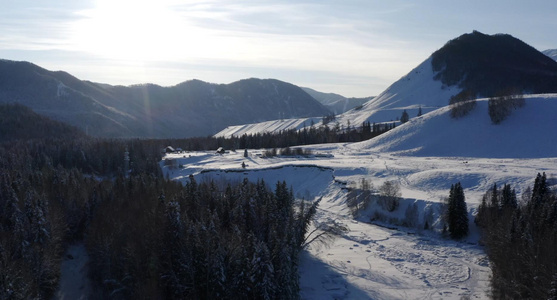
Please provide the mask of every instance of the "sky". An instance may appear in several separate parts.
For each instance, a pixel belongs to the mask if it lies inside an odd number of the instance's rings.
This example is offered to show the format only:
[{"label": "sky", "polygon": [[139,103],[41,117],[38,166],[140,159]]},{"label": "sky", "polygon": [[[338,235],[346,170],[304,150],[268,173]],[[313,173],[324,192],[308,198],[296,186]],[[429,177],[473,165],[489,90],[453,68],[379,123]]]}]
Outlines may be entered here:
[{"label": "sky", "polygon": [[216,83],[228,83],[247,78],[274,78],[323,92],[337,93],[349,97],[361,97],[377,95],[426,59],[448,41],[473,30],[488,34],[505,33],[513,35],[541,51],[557,48],[557,0],[518,1],[514,0],[466,1],[449,1],[309,0],[246,1],[230,0],[213,1],[183,0],[0,0],[0,58],[31,62],[49,70],[63,70],[81,79],[102,83],[126,85],[148,83],[170,86],[193,79]]}]

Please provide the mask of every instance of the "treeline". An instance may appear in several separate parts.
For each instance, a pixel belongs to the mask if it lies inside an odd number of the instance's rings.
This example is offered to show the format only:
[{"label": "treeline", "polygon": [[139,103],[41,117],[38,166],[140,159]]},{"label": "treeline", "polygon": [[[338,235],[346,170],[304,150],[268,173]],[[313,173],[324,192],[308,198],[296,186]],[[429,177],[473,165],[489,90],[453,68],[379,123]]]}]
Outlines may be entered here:
[{"label": "treeline", "polygon": [[[498,124],[505,120],[513,111],[523,107],[525,105],[525,101],[521,91],[515,88],[505,88],[496,92],[494,96],[490,97],[488,101],[488,113],[493,124]],[[477,93],[470,90],[464,90],[459,93],[451,97],[449,101],[450,113],[451,118],[460,118],[465,116],[473,110],[476,106],[476,99]]]},{"label": "treeline", "polygon": [[[69,244],[79,241],[85,242],[91,258],[90,264],[91,274],[99,298],[153,298],[200,299],[207,298],[290,299],[298,297],[297,255],[304,243],[304,235],[316,206],[295,206],[292,192],[282,182],[271,192],[264,182],[219,186],[212,183],[197,183],[192,179],[186,186],[164,179],[159,168],[160,150],[166,141],[142,140],[110,140],[83,139],[79,140],[32,140],[0,144],[0,299],[47,299],[52,297],[58,286],[62,257]],[[131,171],[124,170],[124,153],[127,149],[131,158]]]},{"label": "treeline", "polygon": [[497,299],[557,299],[557,196],[555,192],[550,190],[545,173],[536,177],[533,189],[528,188],[523,194],[520,205],[515,190],[506,184],[501,187],[494,186],[484,196],[478,210],[475,221],[482,230],[482,241],[485,245],[492,271],[492,282],[493,297]]}]

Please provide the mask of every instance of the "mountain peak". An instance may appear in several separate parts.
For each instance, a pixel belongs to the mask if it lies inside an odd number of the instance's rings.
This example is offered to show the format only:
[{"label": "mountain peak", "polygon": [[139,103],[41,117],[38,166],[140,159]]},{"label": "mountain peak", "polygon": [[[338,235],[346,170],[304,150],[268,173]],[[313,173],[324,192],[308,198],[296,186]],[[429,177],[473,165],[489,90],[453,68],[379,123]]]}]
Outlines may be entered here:
[{"label": "mountain peak", "polygon": [[489,97],[503,89],[511,87],[529,93],[536,93],[557,92],[557,63],[548,57],[522,41],[508,34],[499,34],[489,35],[476,31],[465,34],[448,42],[440,49],[433,53],[432,60],[433,72],[437,72],[434,78],[441,81],[445,86],[452,86],[457,85],[461,88],[474,91],[483,96]]}]

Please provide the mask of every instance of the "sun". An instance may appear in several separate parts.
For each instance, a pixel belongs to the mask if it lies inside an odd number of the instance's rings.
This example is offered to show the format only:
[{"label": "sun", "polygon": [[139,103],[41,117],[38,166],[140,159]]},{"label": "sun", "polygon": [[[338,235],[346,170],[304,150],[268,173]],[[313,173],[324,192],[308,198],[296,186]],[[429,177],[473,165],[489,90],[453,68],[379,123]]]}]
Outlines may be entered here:
[{"label": "sun", "polygon": [[183,43],[180,39],[180,28],[186,27],[182,20],[172,11],[164,1],[158,0],[116,0],[99,0],[93,9],[83,11],[79,13],[82,17],[72,28],[72,41],[80,50],[119,60],[152,60],[164,57],[173,56],[184,47]]}]

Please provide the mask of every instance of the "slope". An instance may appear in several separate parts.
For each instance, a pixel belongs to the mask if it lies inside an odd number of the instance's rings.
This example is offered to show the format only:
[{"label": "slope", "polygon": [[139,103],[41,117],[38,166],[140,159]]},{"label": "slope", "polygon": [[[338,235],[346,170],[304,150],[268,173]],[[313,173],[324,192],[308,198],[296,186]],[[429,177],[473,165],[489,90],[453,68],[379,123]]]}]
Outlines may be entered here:
[{"label": "slope", "polygon": [[363,108],[359,110],[354,109],[342,115],[339,119],[343,123],[360,124],[365,121],[378,122],[394,121],[401,116],[403,110],[407,111],[411,117],[416,116],[419,106],[425,112],[447,105],[450,97],[463,90],[473,91],[477,96],[490,97],[502,90],[510,88],[529,94],[534,93],[557,93],[557,63],[522,41],[509,35],[503,34],[488,35],[475,31],[459,37],[448,42],[412,71],[393,84],[377,97],[365,104]]},{"label": "slope", "polygon": [[247,79],[227,84],[213,84],[197,80],[187,81],[172,87],[163,87],[152,84],[137,85],[126,87],[82,81],[65,72],[60,71],[52,72],[30,63],[0,60],[0,103],[20,103],[43,115],[71,124],[86,131],[91,135],[105,137],[152,137],[161,138],[172,137],[177,138],[208,135],[213,134],[230,125],[265,121],[283,118],[295,118],[327,115],[331,112],[296,85],[272,79]]},{"label": "slope", "polygon": [[556,60],[557,62],[557,49],[548,49],[541,52],[554,60]]},{"label": "slope", "polygon": [[302,89],[326,107],[335,114],[340,114],[352,109],[360,106],[372,99],[374,97],[356,98],[348,98],[338,94],[332,93],[325,93],[314,90],[306,87],[302,87]]},{"label": "slope", "polygon": [[5,142],[18,140],[39,139],[52,139],[56,138],[67,139],[85,138],[85,134],[77,128],[58,121],[51,120],[44,116],[37,114],[30,109],[20,104],[0,104],[0,142]]},{"label": "slope", "polygon": [[468,115],[459,119],[451,119],[448,106],[414,119],[378,137],[353,146],[376,151],[405,153],[405,155],[422,156],[464,157],[505,158],[532,158],[557,157],[557,135],[547,133],[556,132],[555,113],[557,109],[557,94],[526,96],[526,106],[512,112],[511,116],[500,124],[496,125],[492,124],[488,114],[487,99],[478,100],[476,108]]}]

